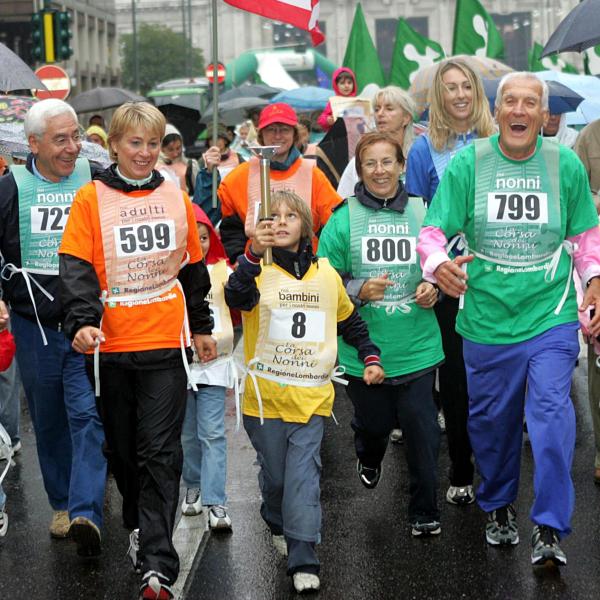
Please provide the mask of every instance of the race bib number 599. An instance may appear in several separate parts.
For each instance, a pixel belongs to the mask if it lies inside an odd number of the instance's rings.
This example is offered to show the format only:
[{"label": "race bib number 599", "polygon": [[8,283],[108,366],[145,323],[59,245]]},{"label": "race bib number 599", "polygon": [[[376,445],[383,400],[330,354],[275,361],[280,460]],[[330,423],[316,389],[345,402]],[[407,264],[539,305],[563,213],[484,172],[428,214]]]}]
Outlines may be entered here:
[{"label": "race bib number 599", "polygon": [[493,192],[488,194],[488,222],[493,223],[525,223],[548,224],[548,209],[547,194],[542,192],[528,193],[530,192],[516,193],[501,193]]},{"label": "race bib number 599", "polygon": [[138,223],[128,226],[118,226],[114,228],[116,251],[117,257],[127,257],[174,250],[176,242],[175,233],[175,226],[173,220],[167,220],[159,222],[154,222]]}]

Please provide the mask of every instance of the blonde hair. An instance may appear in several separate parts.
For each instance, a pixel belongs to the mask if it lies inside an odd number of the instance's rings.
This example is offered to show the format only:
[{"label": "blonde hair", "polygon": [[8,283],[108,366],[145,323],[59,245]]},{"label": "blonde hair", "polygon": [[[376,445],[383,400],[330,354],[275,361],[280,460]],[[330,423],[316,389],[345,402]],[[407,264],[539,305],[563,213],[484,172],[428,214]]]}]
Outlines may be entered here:
[{"label": "blonde hair", "polygon": [[161,141],[165,135],[166,120],[163,114],[154,106],[146,102],[127,102],[119,107],[115,112],[111,120],[110,128],[108,134],[108,147],[111,160],[116,161],[117,157],[112,148],[112,143],[118,141],[130,130],[136,131],[143,130],[154,133]]},{"label": "blonde hair", "polygon": [[429,137],[434,148],[439,152],[453,146],[456,138],[456,133],[453,129],[453,124],[444,107],[444,86],[443,77],[450,69],[458,69],[467,77],[472,89],[472,107],[470,119],[471,129],[476,131],[479,138],[488,137],[495,131],[493,119],[481,79],[471,68],[467,63],[459,59],[449,59],[441,62],[435,74],[433,82],[428,94],[429,110]]},{"label": "blonde hair", "polygon": [[313,222],[311,209],[303,199],[295,193],[288,190],[280,190],[272,193],[271,204],[272,210],[275,210],[279,205],[284,204],[289,208],[299,214],[301,221],[301,237],[311,239],[313,235]]},{"label": "blonde hair", "polygon": [[402,146],[403,156],[407,156],[414,139],[414,133],[413,124],[416,111],[416,103],[410,94],[406,91],[396,86],[391,85],[383,88],[377,91],[372,100],[372,105],[374,112],[377,103],[389,103],[400,108],[405,113],[412,118],[405,128]]}]

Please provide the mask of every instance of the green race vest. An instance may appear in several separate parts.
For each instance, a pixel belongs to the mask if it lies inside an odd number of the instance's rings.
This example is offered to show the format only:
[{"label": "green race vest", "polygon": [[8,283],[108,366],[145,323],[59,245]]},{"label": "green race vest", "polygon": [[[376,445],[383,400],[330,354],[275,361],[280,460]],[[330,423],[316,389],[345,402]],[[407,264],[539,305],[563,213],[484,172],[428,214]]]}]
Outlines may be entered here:
[{"label": "green race vest", "polygon": [[11,168],[18,189],[19,207],[19,228],[22,268],[30,273],[49,275],[59,275],[58,251],[71,205],[77,190],[92,179],[88,160],[78,159],[72,174],[64,180],[57,183],[44,181],[26,169],[25,165],[15,166]]},{"label": "green race vest", "polygon": [[523,267],[549,260],[560,250],[562,245],[559,176],[559,145],[545,139],[540,149],[532,159],[522,163],[505,160],[493,147],[489,139],[475,140],[475,158],[474,251],[480,257],[495,263]]},{"label": "green race vest", "polygon": [[389,311],[398,308],[405,311],[410,309],[406,304],[414,299],[414,294],[418,285],[423,279],[416,248],[417,237],[426,212],[421,198],[410,198],[404,213],[387,209],[375,210],[366,207],[353,197],[348,199],[350,216],[350,250],[353,277],[366,279],[379,277],[387,273],[395,285],[387,288],[383,301],[371,302],[373,306],[386,307]]}]

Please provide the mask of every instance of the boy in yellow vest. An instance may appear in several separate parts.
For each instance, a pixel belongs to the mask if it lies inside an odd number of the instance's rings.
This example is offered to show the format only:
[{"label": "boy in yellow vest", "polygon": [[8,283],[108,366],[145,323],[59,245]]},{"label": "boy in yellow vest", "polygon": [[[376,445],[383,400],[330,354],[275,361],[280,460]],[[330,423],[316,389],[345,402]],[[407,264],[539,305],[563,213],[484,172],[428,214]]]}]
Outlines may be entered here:
[{"label": "boy in yellow vest", "polygon": [[[321,509],[320,504],[320,450],[325,418],[330,416],[334,398],[333,378],[337,351],[337,334],[356,348],[365,365],[364,380],[367,384],[380,384],[385,376],[379,360],[379,350],[370,340],[367,328],[346,293],[340,278],[326,259],[317,259],[312,252],[312,216],[307,203],[294,193],[280,190],[273,195],[271,219],[259,222],[251,246],[238,260],[238,268],[230,277],[225,289],[225,297],[229,307],[243,310],[244,350],[248,370],[243,401],[244,426],[256,451],[260,466],[259,483],[262,495],[261,515],[271,530],[274,547],[288,557],[288,574],[292,576],[295,589],[299,592],[319,589],[319,563],[314,546],[320,542]],[[273,265],[262,265],[261,258],[267,248],[273,248]]]}]

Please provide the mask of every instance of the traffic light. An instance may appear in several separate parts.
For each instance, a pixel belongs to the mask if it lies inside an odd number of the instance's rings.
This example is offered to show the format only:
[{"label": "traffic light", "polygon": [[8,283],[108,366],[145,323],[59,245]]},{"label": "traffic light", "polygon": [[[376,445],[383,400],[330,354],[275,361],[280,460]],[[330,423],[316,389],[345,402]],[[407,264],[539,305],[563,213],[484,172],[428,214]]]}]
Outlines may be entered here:
[{"label": "traffic light", "polygon": [[32,30],[31,34],[32,40],[32,55],[36,61],[43,61],[45,58],[44,30],[43,11],[32,14],[31,25]]},{"label": "traffic light", "polygon": [[56,60],[67,60],[74,54],[70,44],[72,33],[70,29],[71,21],[71,16],[68,11],[54,12],[54,28],[55,48]]}]

